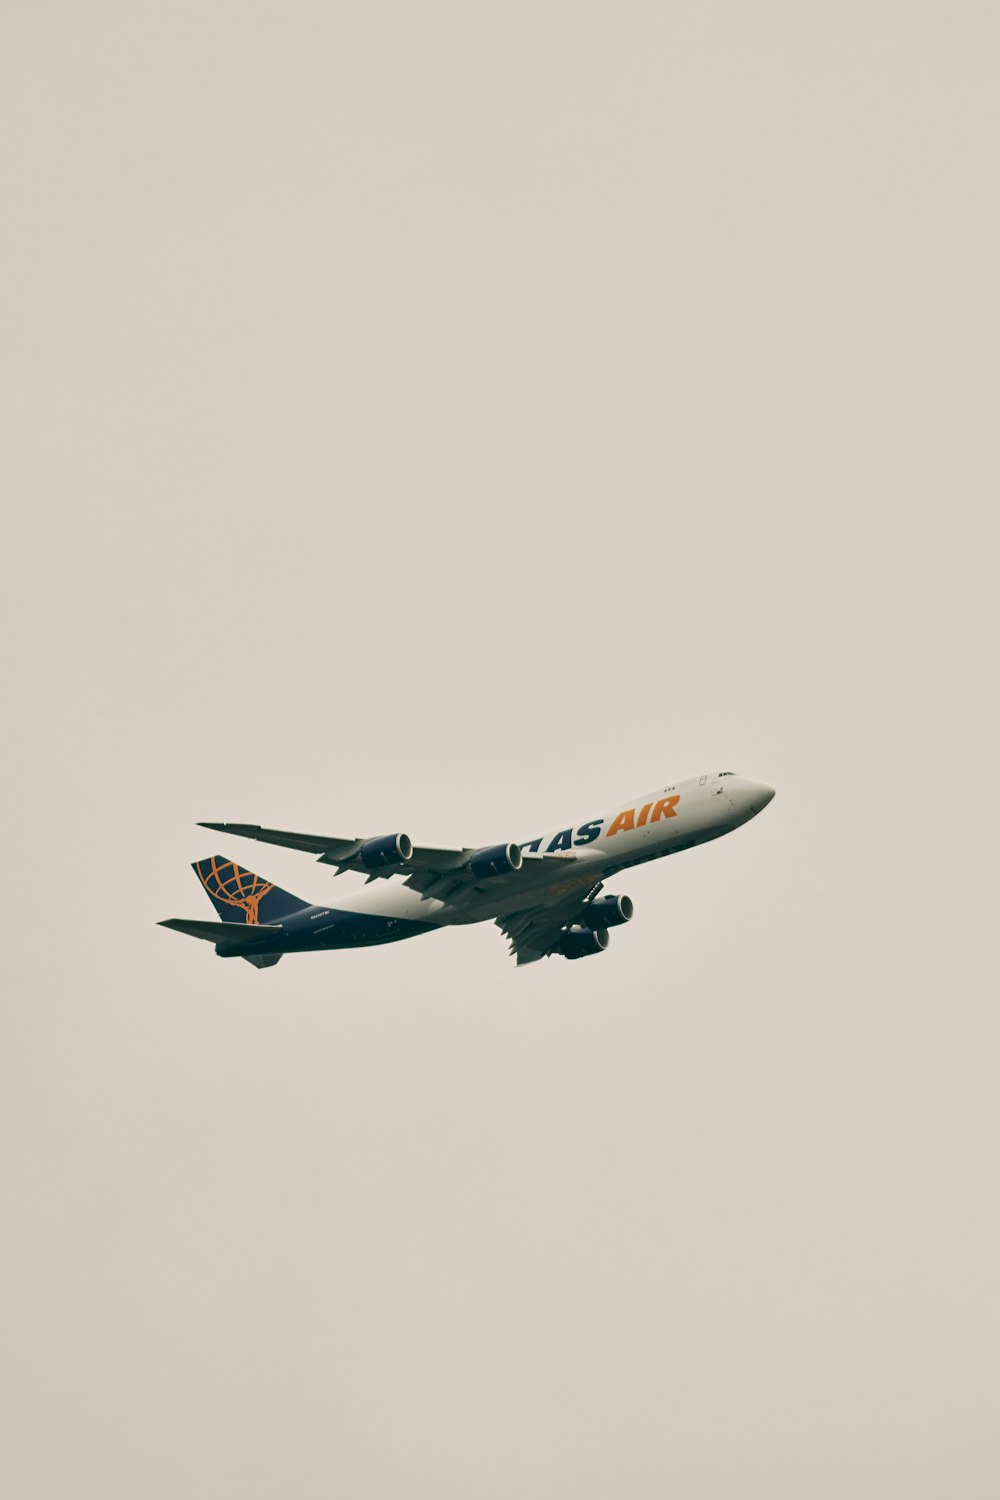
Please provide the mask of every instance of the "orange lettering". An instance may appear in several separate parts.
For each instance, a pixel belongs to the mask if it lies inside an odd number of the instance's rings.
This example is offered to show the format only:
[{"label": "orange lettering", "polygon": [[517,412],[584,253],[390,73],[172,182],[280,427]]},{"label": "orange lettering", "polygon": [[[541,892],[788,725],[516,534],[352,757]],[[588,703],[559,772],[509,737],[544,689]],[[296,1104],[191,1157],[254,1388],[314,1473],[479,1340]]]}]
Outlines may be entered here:
[{"label": "orange lettering", "polygon": [[678,794],[658,800],[653,809],[651,822],[657,822],[661,816],[665,818],[676,816],[676,806],[681,798]]},{"label": "orange lettering", "polygon": [[637,823],[637,827],[643,827],[645,824],[652,805],[651,803],[643,806],[640,812]]},{"label": "orange lettering", "polygon": [[629,831],[634,830],[634,809],[630,809],[620,812],[614,819],[608,831],[607,838],[622,830]]}]

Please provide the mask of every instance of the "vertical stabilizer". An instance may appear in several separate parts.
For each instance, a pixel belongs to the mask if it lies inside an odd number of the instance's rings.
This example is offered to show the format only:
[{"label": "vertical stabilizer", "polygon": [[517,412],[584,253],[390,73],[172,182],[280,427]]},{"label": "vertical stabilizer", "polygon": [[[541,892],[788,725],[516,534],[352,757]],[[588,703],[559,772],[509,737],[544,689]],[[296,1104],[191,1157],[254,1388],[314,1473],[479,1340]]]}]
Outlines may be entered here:
[{"label": "vertical stabilizer", "polygon": [[213,856],[195,863],[192,867],[211,900],[216,911],[224,922],[245,924],[250,926],[278,924],[296,912],[311,905],[223,856]]}]

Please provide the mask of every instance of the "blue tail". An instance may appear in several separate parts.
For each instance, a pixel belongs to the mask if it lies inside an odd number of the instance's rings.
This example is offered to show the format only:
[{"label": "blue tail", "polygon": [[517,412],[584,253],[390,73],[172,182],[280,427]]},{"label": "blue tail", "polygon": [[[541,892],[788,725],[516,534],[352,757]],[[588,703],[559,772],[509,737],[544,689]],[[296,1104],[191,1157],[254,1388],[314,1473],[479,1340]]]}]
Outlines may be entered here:
[{"label": "blue tail", "polygon": [[252,925],[272,925],[307,907],[308,903],[221,856],[214,856],[195,863],[192,867],[210,898],[218,914],[224,922]]}]

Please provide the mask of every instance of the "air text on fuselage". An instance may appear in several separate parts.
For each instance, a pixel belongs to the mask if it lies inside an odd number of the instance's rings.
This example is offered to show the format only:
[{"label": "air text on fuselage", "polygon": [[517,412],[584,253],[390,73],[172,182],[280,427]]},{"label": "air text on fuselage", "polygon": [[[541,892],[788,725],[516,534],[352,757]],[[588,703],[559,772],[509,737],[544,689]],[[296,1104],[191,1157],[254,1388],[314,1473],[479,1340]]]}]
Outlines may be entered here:
[{"label": "air text on fuselage", "polygon": [[[647,803],[640,808],[633,807],[619,811],[612,820],[604,836],[609,838],[621,832],[632,831],[674,816],[681,796],[675,794]],[[585,823],[576,829],[570,828],[560,831],[552,836],[545,848],[544,853],[568,851],[573,847],[586,845],[595,841],[601,836],[605,821],[601,819]],[[523,851],[538,853],[544,837],[539,837],[520,846]]]}]

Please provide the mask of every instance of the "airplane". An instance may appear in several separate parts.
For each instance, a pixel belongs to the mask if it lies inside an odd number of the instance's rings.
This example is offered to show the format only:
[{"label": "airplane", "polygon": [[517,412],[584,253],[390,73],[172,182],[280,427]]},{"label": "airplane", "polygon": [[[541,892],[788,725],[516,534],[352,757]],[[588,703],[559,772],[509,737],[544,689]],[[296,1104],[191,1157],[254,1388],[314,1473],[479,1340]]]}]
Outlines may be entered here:
[{"label": "airplane", "polygon": [[759,814],[775,795],[772,787],[726,771],[704,774],[633,798],[604,815],[523,841],[461,849],[415,846],[404,832],[362,839],[292,833],[252,824],[205,822],[198,827],[314,854],[338,875],[350,870],[368,876],[362,891],[333,906],[305,902],[219,854],[192,865],[222,921],[168,919],[159,925],[214,944],[219,957],[240,956],[258,968],[272,967],[286,953],[364,947],[398,941],[449,926],[493,920],[505,935],[518,966],[556,955],[575,961],[607,950],[610,929],[631,921],[634,906],[628,895],[603,893],[605,880],[627,869],[683,851],[730,833]]}]

